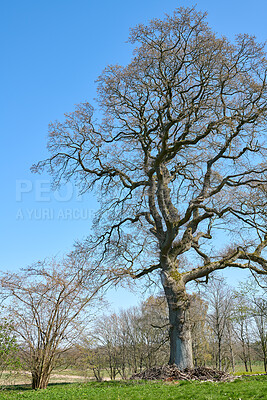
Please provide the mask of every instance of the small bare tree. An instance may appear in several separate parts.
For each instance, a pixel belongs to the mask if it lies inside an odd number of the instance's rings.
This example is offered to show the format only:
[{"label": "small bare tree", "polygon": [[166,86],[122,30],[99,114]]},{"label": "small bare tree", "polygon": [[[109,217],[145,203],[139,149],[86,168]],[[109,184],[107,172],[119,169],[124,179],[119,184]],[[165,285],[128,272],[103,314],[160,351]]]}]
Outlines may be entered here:
[{"label": "small bare tree", "polygon": [[233,325],[235,336],[240,346],[240,350],[238,354],[241,360],[243,361],[246,372],[252,372],[251,349],[251,343],[253,339],[252,330],[252,324],[251,305],[248,296],[247,290],[235,291],[234,300]]},{"label": "small bare tree", "polygon": [[266,299],[259,297],[255,298],[252,306],[253,308],[252,313],[255,324],[255,331],[256,335],[255,335],[259,344],[260,350],[260,354],[263,361],[264,367],[265,372],[267,373],[267,299]]},{"label": "small bare tree", "polygon": [[[253,341],[258,354],[263,361],[265,373],[267,370],[267,285],[267,281],[265,277],[256,283],[255,280],[249,280],[241,285],[239,289],[236,293],[236,297],[238,300],[236,307],[239,325],[240,329],[242,326],[241,321],[246,329],[249,325],[250,342],[247,338],[244,344],[242,339],[242,348],[247,351],[243,354],[244,363],[246,358],[249,362],[251,371],[250,350],[251,341]],[[247,372],[247,366],[245,362],[245,367]],[[248,357],[245,357],[247,352]]]},{"label": "small bare tree", "polygon": [[2,273],[1,282],[2,295],[6,298],[6,312],[14,322],[14,329],[20,340],[21,347],[25,354],[25,359],[32,375],[32,389],[46,388],[52,371],[60,354],[68,348],[79,334],[81,317],[88,316],[88,312],[92,310],[93,301],[99,298],[99,290],[105,283],[99,276],[97,268],[89,268],[87,264],[84,270],[81,265],[77,266],[73,259],[68,259],[60,262],[52,261],[40,262],[18,273]]},{"label": "small bare tree", "polygon": [[[229,267],[247,269],[257,274],[267,274],[266,248],[267,244],[266,219],[266,176],[267,172],[265,135],[267,112],[267,64],[263,45],[247,34],[238,35],[234,43],[213,33],[205,21],[206,15],[195,10],[181,8],[163,20],[155,19],[146,26],[142,24],[131,30],[130,42],[137,46],[132,61],[125,67],[117,65],[107,67],[98,80],[99,105],[104,118],[95,120],[93,107],[87,103],[79,105],[73,113],[67,114],[64,123],[56,122],[50,125],[48,146],[51,156],[32,168],[40,173],[46,167],[54,177],[54,184],[58,185],[73,178],[83,193],[94,188],[100,200],[100,208],[94,223],[95,237],[86,241],[85,248],[98,249],[96,253],[104,268],[110,268],[118,277],[129,276],[136,279],[159,272],[169,308],[170,336],[170,363],[183,368],[193,366],[189,313],[190,299],[185,287],[189,282],[205,278],[215,271]],[[216,239],[216,234],[224,229],[224,252]],[[186,252],[190,261],[186,270],[181,269],[181,258]]]},{"label": "small bare tree", "polygon": [[233,303],[232,298],[232,293],[230,289],[223,278],[218,279],[220,280],[215,280],[209,285],[208,292],[209,305],[208,322],[214,336],[216,344],[216,366],[220,371],[222,368],[222,362],[223,352],[225,351],[225,347],[228,347],[229,343],[226,344],[227,340],[227,335],[232,314]]},{"label": "small bare tree", "polygon": [[208,305],[206,301],[199,295],[193,294],[190,300],[190,320],[192,340],[192,347],[194,367],[205,366],[207,362],[211,357],[209,351],[209,335],[210,337],[209,327],[207,321],[207,317]]}]

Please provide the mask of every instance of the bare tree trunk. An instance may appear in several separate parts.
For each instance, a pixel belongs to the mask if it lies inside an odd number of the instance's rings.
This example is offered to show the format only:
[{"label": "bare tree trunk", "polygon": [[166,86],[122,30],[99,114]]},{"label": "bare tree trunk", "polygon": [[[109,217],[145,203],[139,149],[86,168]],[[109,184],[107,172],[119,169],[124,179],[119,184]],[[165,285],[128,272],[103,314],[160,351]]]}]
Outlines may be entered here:
[{"label": "bare tree trunk", "polygon": [[170,338],[170,355],[169,364],[175,364],[182,370],[186,368],[193,368],[192,344],[191,335],[189,313],[189,308],[190,304],[189,297],[186,292],[182,279],[178,280],[173,278],[164,271],[162,274],[162,283],[166,296],[169,309],[169,318],[170,328],[169,332]]},{"label": "bare tree trunk", "polygon": [[232,325],[229,320],[227,324],[228,335],[228,339],[230,354],[230,360],[232,368],[232,371],[235,372],[235,356],[233,346],[232,338],[233,334]]},{"label": "bare tree trunk", "polygon": [[100,368],[92,368],[95,379],[96,377],[97,382],[101,382],[102,381],[101,372]]},{"label": "bare tree trunk", "polygon": [[37,373],[33,372],[32,373],[32,389],[34,389],[34,390],[39,388],[39,377]]},{"label": "bare tree trunk", "polygon": [[235,357],[233,348],[232,341],[230,343],[230,358],[233,374],[235,371]]},{"label": "bare tree trunk", "polygon": [[247,344],[248,350],[248,358],[250,370],[250,372],[252,372],[252,368],[251,355],[250,345],[250,341],[248,340]]},{"label": "bare tree trunk", "polygon": [[221,338],[218,338],[218,368],[220,372],[221,370],[221,365],[222,367],[221,362]]},{"label": "bare tree trunk", "polygon": [[44,372],[45,371],[38,372],[34,371],[33,373],[32,371],[32,389],[36,390],[37,389],[45,389],[47,388],[50,376],[50,373]]}]

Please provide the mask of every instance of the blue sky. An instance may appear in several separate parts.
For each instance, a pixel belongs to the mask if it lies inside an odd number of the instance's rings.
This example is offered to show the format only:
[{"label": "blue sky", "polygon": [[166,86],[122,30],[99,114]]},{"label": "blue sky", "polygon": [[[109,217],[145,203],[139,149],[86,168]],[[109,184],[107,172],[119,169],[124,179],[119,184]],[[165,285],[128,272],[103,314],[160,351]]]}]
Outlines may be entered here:
[{"label": "blue sky", "polygon": [[[46,157],[47,126],[49,122],[63,117],[63,113],[72,111],[75,104],[86,100],[90,101],[95,95],[96,86],[94,82],[105,66],[112,63],[125,64],[130,61],[132,47],[126,43],[129,28],[154,17],[163,18],[165,13],[171,13],[176,7],[197,5],[197,9],[208,12],[208,20],[212,28],[220,34],[233,38],[236,33],[245,33],[255,34],[259,41],[265,41],[267,37],[267,0],[231,0],[217,1],[211,0],[187,1],[137,0],[129,2],[121,0],[107,1],[79,0],[1,0],[0,27],[2,43],[0,73],[1,146],[2,150],[0,161],[2,195],[0,212],[1,228],[0,270],[16,269],[48,256],[61,255],[70,249],[74,240],[83,238],[90,232],[91,216],[97,205],[95,198],[89,195],[80,199],[71,184],[67,189],[56,195],[49,190],[49,179],[47,175],[38,176],[30,174],[30,166],[35,162]],[[134,301],[134,297],[129,295],[125,305]],[[121,293],[113,301],[120,303]]]}]

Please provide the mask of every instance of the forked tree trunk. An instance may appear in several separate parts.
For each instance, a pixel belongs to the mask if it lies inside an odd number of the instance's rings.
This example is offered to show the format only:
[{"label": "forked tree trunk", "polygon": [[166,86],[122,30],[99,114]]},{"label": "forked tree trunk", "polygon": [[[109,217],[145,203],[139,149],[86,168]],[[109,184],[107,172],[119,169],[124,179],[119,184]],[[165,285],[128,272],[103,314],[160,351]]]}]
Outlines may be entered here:
[{"label": "forked tree trunk", "polygon": [[48,366],[36,366],[36,368],[31,372],[32,376],[32,389],[36,390],[37,389],[46,389],[48,385],[51,374],[52,368],[51,368]]},{"label": "forked tree trunk", "polygon": [[189,313],[190,302],[188,294],[186,293],[185,286],[179,275],[172,277],[170,273],[162,272],[162,282],[166,297],[169,309],[169,318],[170,328],[169,332],[170,338],[170,355],[169,364],[175,364],[182,370],[186,368],[193,368],[192,344],[190,324]]},{"label": "forked tree trunk", "polygon": [[50,376],[49,376],[46,374],[39,374],[35,372],[32,372],[32,389],[36,390],[37,389],[45,389],[47,388]]}]

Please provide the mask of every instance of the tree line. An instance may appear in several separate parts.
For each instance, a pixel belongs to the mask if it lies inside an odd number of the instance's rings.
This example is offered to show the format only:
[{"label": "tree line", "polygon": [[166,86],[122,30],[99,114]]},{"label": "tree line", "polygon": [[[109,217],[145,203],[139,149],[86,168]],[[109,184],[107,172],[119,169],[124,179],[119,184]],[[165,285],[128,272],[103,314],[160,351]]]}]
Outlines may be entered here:
[{"label": "tree line", "polygon": [[[72,259],[59,264],[54,260],[27,269],[20,274],[6,274],[1,278],[2,318],[4,322],[0,327],[0,371],[15,368],[24,368],[31,372],[33,388],[46,388],[52,372],[55,368],[75,367],[86,374],[92,373],[99,382],[107,373],[111,379],[128,377],[143,370],[168,363],[168,356],[170,344],[168,306],[164,295],[152,295],[138,305],[115,313],[104,314],[100,307],[106,308],[107,304],[103,298],[103,291],[92,285],[90,295],[88,291],[88,279],[97,278],[98,273],[94,268],[90,277],[87,268],[85,275],[81,274],[80,268],[76,269]],[[243,364],[245,371],[252,372],[255,364],[262,365],[267,373],[267,295],[266,280],[262,280],[263,285],[259,286],[252,278],[235,290],[228,286],[223,277],[218,277],[190,294],[190,323],[194,367],[206,366],[235,372],[236,365]],[[101,289],[105,286],[105,282],[101,281]]]},{"label": "tree line", "polygon": [[[190,318],[194,367],[204,366],[234,372],[237,366],[242,364],[246,372],[252,372],[256,364],[262,366],[267,373],[267,289],[260,290],[254,282],[250,280],[240,286],[237,291],[226,285],[225,279],[221,278],[215,280],[200,293],[191,295]],[[110,378],[115,380],[116,376],[123,378],[143,370],[168,363],[169,335],[168,307],[164,296],[152,296],[137,306],[109,315],[103,316],[96,321],[94,333],[86,344],[81,344],[82,351],[87,348],[87,358],[97,379],[101,380],[101,371],[108,371]]]}]

